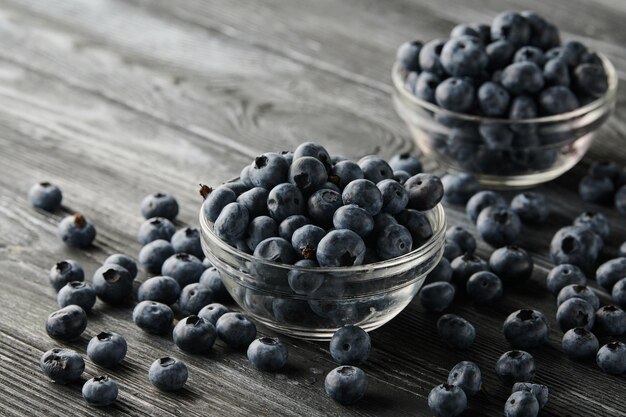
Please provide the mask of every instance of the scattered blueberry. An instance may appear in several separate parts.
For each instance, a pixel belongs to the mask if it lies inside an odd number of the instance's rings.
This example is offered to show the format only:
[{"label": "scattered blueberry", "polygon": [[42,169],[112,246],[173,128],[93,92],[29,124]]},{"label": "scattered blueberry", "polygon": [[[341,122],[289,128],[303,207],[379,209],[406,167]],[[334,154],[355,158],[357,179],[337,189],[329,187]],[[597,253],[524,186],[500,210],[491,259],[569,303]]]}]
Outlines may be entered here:
[{"label": "scattered blueberry", "polygon": [[626,334],[626,312],[619,307],[612,305],[605,305],[596,310],[595,318],[594,331],[595,332],[600,335],[614,336],[618,337]]},{"label": "scattered blueberry", "polygon": [[329,397],[343,405],[348,405],[353,404],[361,399],[365,394],[367,390],[368,382],[366,374],[359,368],[352,366],[341,366],[334,369],[328,373],[325,379],[325,391]]},{"label": "scattered blueberry", "polygon": [[607,217],[601,213],[596,212],[586,211],[581,214],[575,219],[573,223],[575,226],[579,226],[588,228],[592,231],[599,235],[603,240],[607,239],[610,233],[610,227],[609,222]]},{"label": "scattered blueberry", "polygon": [[204,286],[210,289],[213,293],[214,299],[217,301],[225,302],[230,300],[231,297],[222,280],[220,272],[214,267],[210,267],[204,271],[200,278],[199,283]]},{"label": "scattered blueberry", "polygon": [[190,315],[177,323],[173,331],[173,341],[180,349],[192,353],[198,353],[205,352],[211,349],[216,339],[216,331],[215,327],[211,322],[207,321],[202,318],[195,315]]},{"label": "scattered blueberry", "polygon": [[132,292],[133,280],[126,269],[116,264],[111,264],[103,266],[96,270],[93,276],[92,281],[93,288],[98,298],[106,303],[113,304],[120,304],[128,300]]},{"label": "scattered blueberry", "polygon": [[433,388],[430,392],[428,398],[428,405],[431,411],[436,414],[437,417],[455,417],[464,412],[467,407],[467,398],[465,392],[460,387],[444,383]]},{"label": "scattered blueberry", "polygon": [[455,242],[460,248],[463,253],[473,254],[476,249],[476,241],[472,234],[464,228],[460,226],[451,226],[446,232],[445,237],[447,241]]},{"label": "scattered blueberry", "polygon": [[201,246],[200,233],[198,229],[187,227],[180,229],[174,233],[171,238],[171,243],[176,253],[187,253],[201,259],[205,257]]},{"label": "scattered blueberry", "polygon": [[505,403],[504,412],[504,417],[537,417],[539,413],[540,407],[537,398],[532,392],[526,391],[516,391],[511,394]]},{"label": "scattered blueberry", "polygon": [[611,293],[613,302],[622,308],[626,308],[626,277],[616,282],[613,286]]},{"label": "scattered blueberry", "polygon": [[85,248],[91,245],[96,236],[96,230],[94,226],[86,220],[84,216],[80,214],[74,214],[63,218],[58,226],[58,236],[65,244],[71,247]]},{"label": "scattered blueberry", "polygon": [[69,305],[77,305],[82,308],[85,312],[89,312],[95,303],[96,299],[96,294],[93,288],[89,285],[80,281],[74,281],[68,283],[61,289],[57,295],[57,302],[60,307],[65,307]]},{"label": "scattered blueberry", "polygon": [[576,327],[583,327],[589,330],[593,328],[595,317],[595,311],[592,305],[586,300],[579,298],[571,298],[559,305],[556,317],[560,328],[563,332]]},{"label": "scattered blueberry", "polygon": [[111,368],[117,365],[125,358],[127,351],[127,341],[120,335],[113,332],[101,332],[89,341],[87,348],[87,354],[92,361],[97,364],[106,368]]},{"label": "scattered blueberry", "polygon": [[192,283],[197,283],[205,269],[200,260],[194,256],[186,253],[176,253],[165,260],[161,268],[161,275],[170,277],[175,279],[182,288]]},{"label": "scattered blueberry", "polygon": [[490,257],[489,261],[489,265],[492,271],[501,278],[504,284],[519,284],[528,280],[532,273],[534,265],[532,258],[524,249],[514,245],[510,245],[495,250]]},{"label": "scattered blueberry", "polygon": [[588,229],[577,226],[567,226],[558,230],[555,234],[551,242],[550,249],[550,254],[552,261],[556,264],[573,264],[587,272],[594,264],[603,246],[602,239],[596,234]]},{"label": "scattered blueberry", "polygon": [[474,326],[462,317],[451,314],[445,314],[438,319],[437,326],[438,334],[447,344],[456,349],[467,349],[473,344],[476,334]]},{"label": "scattered blueberry", "polygon": [[57,263],[52,267],[48,275],[49,281],[53,287],[57,292],[67,284],[76,281],[84,281],[84,270],[78,262],[71,260],[65,260]]},{"label": "scattered blueberry", "polygon": [[66,384],[79,379],[84,371],[85,365],[83,358],[76,352],[70,349],[62,348],[54,348],[43,353],[40,359],[40,366],[43,373],[52,381],[59,384]]},{"label": "scattered blueberry", "polygon": [[472,222],[476,223],[478,216],[483,209],[490,206],[498,206],[505,205],[505,201],[503,197],[498,193],[493,191],[480,191],[473,195],[468,201],[466,205],[466,212],[468,216],[472,221]]},{"label": "scattered blueberry", "polygon": [[598,351],[596,357],[597,365],[605,372],[618,375],[626,373],[626,344],[619,341],[614,341],[602,346]]},{"label": "scattered blueberry", "polygon": [[213,303],[204,307],[199,311],[198,316],[208,322],[209,322],[215,326],[219,318],[226,313],[230,311],[228,308],[221,304],[217,303]]},{"label": "scattered blueberry", "polygon": [[505,321],[503,327],[503,333],[513,348],[523,349],[534,348],[545,344],[548,342],[550,331],[549,323],[544,314],[536,310],[524,309],[513,312],[509,315]]},{"label": "scattered blueberry", "polygon": [[167,259],[175,253],[174,249],[170,243],[166,240],[158,239],[142,247],[139,253],[138,259],[140,264],[150,273],[160,273],[162,266],[166,259]]},{"label": "scattered blueberry", "polygon": [[168,305],[171,305],[178,301],[181,290],[180,286],[176,280],[171,277],[165,276],[155,276],[144,281],[140,286],[137,293],[137,301],[154,301]]},{"label": "scattered blueberry", "polygon": [[517,350],[505,352],[496,363],[495,370],[497,375],[504,384],[512,385],[516,382],[531,382],[535,374],[535,367],[534,358],[528,352]]},{"label": "scattered blueberry", "polygon": [[438,264],[435,267],[427,276],[424,282],[424,286],[435,282],[451,282],[453,272],[449,261],[444,257],[442,257]]},{"label": "scattered blueberry", "polygon": [[121,266],[128,271],[133,279],[136,277],[138,270],[136,262],[130,257],[126,255],[122,254],[113,254],[106,258],[103,265],[112,264],[116,264]]},{"label": "scattered blueberry", "polygon": [[390,166],[394,171],[404,171],[410,175],[415,175],[422,172],[422,165],[419,159],[409,153],[402,153],[393,156],[389,161]]},{"label": "scattered blueberry", "polygon": [[457,174],[447,174],[440,178],[444,189],[444,201],[453,204],[462,205],[466,204],[471,197],[478,192],[480,186],[477,180],[473,175],[466,173],[461,173]]},{"label": "scattered blueberry", "polygon": [[525,391],[532,393],[538,401],[539,408],[541,409],[547,404],[549,397],[549,390],[547,386],[540,384],[531,383],[525,382],[518,382],[513,385],[512,392]]},{"label": "scattered blueberry", "polygon": [[626,185],[625,185],[620,188],[619,188],[615,194],[614,201],[615,206],[619,213],[623,215],[626,215]]},{"label": "scattered blueberry", "polygon": [[175,227],[168,219],[156,217],[147,220],[140,226],[138,234],[138,240],[143,246],[155,240],[161,239],[169,241],[175,232]]},{"label": "scattered blueberry", "polygon": [[28,202],[35,207],[51,212],[60,207],[62,199],[62,193],[59,187],[48,182],[40,182],[33,185],[28,192]]},{"label": "scattered blueberry", "polygon": [[512,200],[510,205],[512,210],[517,213],[517,214],[523,222],[532,223],[541,223],[546,221],[550,214],[550,210],[544,195],[536,192],[527,191],[516,195]]},{"label": "scattered blueberry", "polygon": [[456,364],[450,371],[448,376],[447,383],[461,388],[465,393],[468,399],[469,398],[475,395],[480,391],[482,383],[482,377],[480,369],[474,362],[467,361],[463,361]]},{"label": "scattered blueberry", "polygon": [[142,301],[135,306],[132,313],[132,318],[134,323],[143,330],[149,333],[158,334],[164,334],[170,330],[174,317],[172,309],[168,305],[153,301]]},{"label": "scattered blueberry", "polygon": [[107,376],[97,376],[86,381],[82,388],[82,395],[86,402],[94,406],[103,407],[111,405],[117,398],[118,394],[118,387],[116,382]]},{"label": "scattered blueberry", "polygon": [[76,305],[70,305],[50,314],[46,320],[45,325],[46,331],[50,337],[64,341],[72,341],[78,339],[86,328],[87,324],[87,317],[84,310],[80,307]]},{"label": "scattered blueberry", "polygon": [[499,247],[513,244],[518,238],[521,232],[521,221],[517,214],[511,209],[505,206],[491,206],[482,210],[477,219],[477,229],[482,238],[489,244],[495,247]]},{"label": "scattered blueberry", "polygon": [[279,370],[287,364],[288,356],[288,351],[286,345],[276,338],[267,337],[263,337],[253,341],[249,346],[247,350],[247,356],[250,363],[253,367],[259,370],[269,372],[274,372]]},{"label": "scattered blueberry", "polygon": [[150,382],[159,389],[165,391],[175,391],[181,389],[185,384],[188,378],[188,369],[184,362],[172,357],[163,357],[154,361],[151,366],[148,374]]},{"label": "scattered blueberry", "polygon": [[450,263],[453,271],[452,279],[455,283],[463,288],[465,287],[468,280],[473,274],[482,271],[489,271],[489,266],[487,262],[478,256],[469,254],[464,254],[456,258]]},{"label": "scattered blueberry", "polygon": [[147,196],[141,201],[140,209],[142,214],[145,219],[149,219],[157,217],[165,218],[169,220],[174,220],[178,214],[179,208],[177,201],[173,196],[161,193],[156,193]]},{"label": "scattered blueberry", "polygon": [[586,277],[583,271],[577,266],[570,264],[562,264],[554,267],[549,273],[546,279],[546,285],[548,289],[552,294],[556,295],[566,286],[574,284],[583,286],[586,285]]},{"label": "scattered blueberry", "polygon": [[438,312],[444,311],[453,301],[455,294],[455,287],[448,282],[440,281],[429,284],[422,287],[418,295],[421,304],[429,311]]},{"label": "scattered blueberry", "polygon": [[221,340],[225,342],[230,348],[240,348],[247,347],[255,339],[257,331],[254,323],[244,315],[240,313],[233,312],[223,314],[218,320],[216,324],[217,334]]},{"label": "scattered blueberry", "polygon": [[499,277],[493,273],[488,271],[480,271],[471,275],[467,281],[466,288],[467,293],[474,302],[482,304],[488,304],[493,302],[502,296],[503,290],[503,284]]},{"label": "scattered blueberry", "polygon": [[615,258],[600,265],[596,271],[596,280],[600,286],[602,286],[606,291],[610,292],[615,284],[624,277],[626,277],[626,258]]},{"label": "scattered blueberry", "polygon": [[557,296],[557,305],[560,305],[567,300],[573,298],[580,298],[590,303],[594,310],[598,309],[600,305],[600,301],[598,297],[593,290],[585,285],[572,284],[564,287],[560,290]]},{"label": "scattered blueberry", "polygon": [[604,205],[609,204],[613,201],[613,197],[615,193],[615,186],[609,178],[602,176],[587,175],[581,179],[578,190],[580,197],[585,201],[591,203]]},{"label": "scattered blueberry", "polygon": [[599,348],[599,343],[597,337],[587,329],[583,327],[576,327],[566,331],[562,339],[562,347],[567,356],[572,359],[579,360],[595,356],[595,355]]}]

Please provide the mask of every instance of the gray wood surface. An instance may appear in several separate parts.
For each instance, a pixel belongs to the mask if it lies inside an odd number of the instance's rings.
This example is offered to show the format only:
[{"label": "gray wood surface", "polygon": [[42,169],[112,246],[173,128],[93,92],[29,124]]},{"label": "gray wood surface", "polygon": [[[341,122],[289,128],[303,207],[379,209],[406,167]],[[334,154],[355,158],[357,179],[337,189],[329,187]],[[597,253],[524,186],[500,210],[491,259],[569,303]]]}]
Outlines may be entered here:
[{"label": "gray wood surface", "polygon": [[[374,351],[365,367],[371,385],[365,400],[350,408],[335,405],[323,392],[324,374],[334,367],[325,344],[285,339],[290,349],[289,369],[276,375],[253,371],[241,352],[231,351],[219,342],[211,355],[188,355],[177,350],[169,339],[149,336],[138,330],[130,321],[130,307],[112,308],[98,302],[82,338],[69,346],[83,352],[89,339],[102,330],[118,331],[128,339],[129,354],[121,367],[109,373],[120,383],[121,394],[115,405],[101,410],[87,406],[80,396],[80,383],[61,387],[47,382],[38,369],[39,354],[59,344],[47,337],[42,322],[57,306],[46,273],[55,262],[68,257],[80,261],[89,276],[110,253],[123,252],[135,257],[140,247],[134,234],[142,221],[138,205],[143,196],[156,190],[174,194],[181,204],[180,224],[196,225],[198,182],[216,184],[237,174],[243,164],[262,151],[288,149],[305,140],[318,140],[334,152],[356,157],[369,153],[391,154],[414,148],[406,129],[391,107],[390,69],[396,47],[406,39],[444,37],[457,21],[486,21],[505,8],[533,9],[552,17],[568,37],[579,39],[607,54],[615,64],[623,84],[626,73],[626,2],[615,0],[534,1],[466,0],[317,1],[303,0],[230,1],[194,0],[0,0],[0,387],[0,415],[245,415],[429,415],[425,399],[431,387],[445,380],[449,368],[462,359],[477,361],[483,370],[486,392],[473,400],[466,416],[500,415],[509,392],[499,384],[492,369],[497,357],[509,348],[500,330],[503,319],[516,309],[530,305],[544,312],[554,325],[549,346],[532,351],[538,366],[536,381],[549,385],[552,397],[542,416],[626,416],[626,379],[604,374],[591,362],[574,363],[562,356],[554,299],[545,292],[543,282],[550,265],[545,252],[553,232],[586,208],[607,213],[614,226],[604,256],[609,259],[626,236],[626,223],[613,209],[585,204],[576,195],[576,184],[590,161],[611,158],[626,163],[626,93],[621,86],[615,116],[603,127],[585,160],[565,176],[540,188],[549,197],[553,212],[548,226],[527,227],[521,245],[532,251],[537,267],[531,284],[517,292],[508,291],[503,302],[492,308],[476,308],[466,301],[452,308],[477,325],[477,343],[467,352],[450,351],[436,338],[435,319],[414,302],[391,323],[372,333]],[[147,369],[154,359],[171,352],[190,366],[190,379],[184,391],[175,395],[158,392],[147,382]],[[65,248],[55,235],[57,222],[64,214],[81,211],[98,227],[96,246],[85,251]],[[30,184],[44,179],[60,185],[64,193],[64,208],[52,215],[32,209],[24,199]],[[448,207],[449,222],[473,229],[459,207]],[[88,361],[85,377],[104,372]],[[491,250],[481,243],[478,253],[487,257]]]}]

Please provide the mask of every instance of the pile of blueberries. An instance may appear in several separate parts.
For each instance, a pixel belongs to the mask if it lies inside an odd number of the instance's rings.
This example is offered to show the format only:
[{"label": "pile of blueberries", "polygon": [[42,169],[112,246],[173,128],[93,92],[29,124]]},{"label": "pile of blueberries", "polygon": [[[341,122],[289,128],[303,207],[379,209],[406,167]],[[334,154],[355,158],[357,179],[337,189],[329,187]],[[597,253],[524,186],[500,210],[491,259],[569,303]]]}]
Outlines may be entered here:
[{"label": "pile of blueberries", "polygon": [[[217,338],[233,349],[246,349],[249,362],[256,369],[267,372],[279,371],[288,363],[288,347],[276,337],[257,337],[256,325],[246,316],[214,301],[226,302],[230,299],[217,270],[203,257],[198,230],[186,227],[176,231],[172,222],[178,214],[178,204],[172,196],[158,193],[146,197],[140,205],[146,220],[139,229],[138,240],[144,245],[139,254],[140,265],[147,271],[158,275],[146,280],[138,287],[132,319],[139,328],[150,334],[171,334],[177,348],[190,353],[203,353],[211,350]],[[72,260],[63,260],[54,265],[49,273],[49,282],[57,292],[57,302],[61,309],[50,314],[44,324],[50,338],[65,342],[77,340],[87,328],[87,316],[94,306],[97,298],[108,304],[122,306],[132,301],[133,283],[138,272],[137,263],[126,254],[113,254],[93,274],[91,285],[85,282],[85,273],[80,264]],[[350,404],[359,400],[367,390],[367,378],[364,372],[355,366],[365,362],[370,353],[371,345],[369,335],[359,327],[347,326],[337,331],[330,344],[331,355],[340,366],[327,375],[324,388],[330,397],[343,404]],[[56,383],[66,384],[80,379],[85,369],[84,358],[74,350],[56,347],[41,355],[40,366],[44,374]],[[86,352],[91,361],[102,368],[113,369],[126,358],[128,347],[125,338],[116,332],[102,331],[89,341]],[[154,360],[149,369],[148,378],[156,388],[166,391],[176,391],[184,386],[188,378],[188,369],[184,362],[170,355]],[[66,245],[88,249],[95,237],[95,228],[80,214],[64,217],[58,227],[58,235]],[[106,374],[89,379],[83,384],[82,395],[88,403],[95,406],[106,406],[115,402],[119,391],[117,383]],[[60,206],[62,198],[61,189],[49,183],[37,183],[30,189],[28,198],[32,205],[47,211],[54,211]],[[179,312],[186,316],[176,322],[171,305],[176,304]]]},{"label": "pile of blueberries", "polygon": [[507,11],[496,16],[490,25],[475,23],[457,25],[451,32],[449,39],[435,39],[425,43],[418,41],[406,42],[398,48],[396,61],[406,75],[405,86],[415,96],[449,111],[491,118],[510,119],[510,124],[468,122],[450,115],[435,115],[436,122],[450,129],[450,134],[430,133],[435,147],[470,171],[506,175],[547,169],[556,161],[559,146],[576,139],[570,127],[556,125],[542,132],[533,124],[515,124],[521,120],[569,112],[604,95],[608,88],[608,78],[601,58],[578,41],[561,42],[559,31],[554,25],[532,11],[517,12]]},{"label": "pile of blueberries", "polygon": [[[520,233],[522,224],[543,223],[549,218],[550,210],[544,195],[531,191],[516,194],[508,205],[500,192],[481,190],[475,178],[467,174],[447,174],[441,178],[445,190],[444,199],[448,204],[465,205],[467,216],[474,223],[479,234],[485,241],[496,248],[487,261],[476,255],[476,239],[468,230],[454,225],[447,230],[444,257],[428,277],[417,298],[426,310],[437,313],[443,313],[461,292],[478,305],[492,304],[502,297],[505,288],[514,289],[531,278],[534,265],[532,258],[525,250],[513,244]],[[610,232],[609,220],[601,213],[587,211],[578,216],[572,224],[556,232],[551,245],[551,257],[556,265],[546,277],[546,288],[557,297],[557,323],[563,332],[562,349],[572,360],[584,360],[595,356],[597,366],[605,372],[619,375],[626,373],[626,344],[614,339],[626,335],[626,253],[599,266],[595,272],[597,283],[612,296],[613,304],[601,306],[598,295],[587,285],[587,274],[591,272]],[[510,314],[503,323],[503,335],[515,350],[502,354],[494,369],[504,384],[513,385],[513,391],[505,406],[505,416],[535,416],[548,400],[548,387],[531,383],[535,373],[533,356],[521,349],[537,348],[549,342],[550,324],[542,312],[531,309],[521,309]],[[429,407],[439,417],[457,416],[467,407],[467,402],[480,388],[481,372],[473,362],[460,362],[450,373],[447,383],[434,387],[429,396]],[[454,349],[468,349],[475,340],[476,330],[470,322],[455,314],[444,314],[437,321],[437,332],[445,343]],[[598,337],[605,337],[608,342],[600,348]]]},{"label": "pile of blueberries", "polygon": [[612,161],[602,161],[591,164],[587,174],[581,180],[579,184],[579,194],[583,200],[594,204],[605,205],[609,205],[614,204],[615,208],[622,214],[626,215],[626,171]]}]

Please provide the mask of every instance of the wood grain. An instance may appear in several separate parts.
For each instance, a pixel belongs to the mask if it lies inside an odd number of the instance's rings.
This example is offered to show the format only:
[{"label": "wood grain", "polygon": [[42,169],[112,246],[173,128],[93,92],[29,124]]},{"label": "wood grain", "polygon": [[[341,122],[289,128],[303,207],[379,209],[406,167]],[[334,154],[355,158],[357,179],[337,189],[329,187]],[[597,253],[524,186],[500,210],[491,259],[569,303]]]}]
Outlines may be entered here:
[{"label": "wood grain", "polygon": [[[157,190],[174,194],[182,205],[178,225],[195,225],[200,202],[196,188],[199,182],[215,184],[238,173],[241,167],[261,151],[291,149],[300,141],[312,139],[327,144],[331,151],[357,157],[367,153],[389,154],[414,149],[405,127],[391,108],[389,70],[397,45],[406,39],[445,36],[456,22],[472,20],[485,21],[505,8],[532,8],[551,16],[567,33],[605,52],[614,61],[621,79],[626,79],[626,33],[620,28],[626,14],[624,2],[606,0],[557,2],[476,0],[428,2],[424,0],[264,1],[66,0],[0,0],[0,323],[0,415],[340,415],[371,416],[429,415],[425,398],[433,386],[444,381],[449,370],[458,360],[475,360],[482,368],[487,392],[472,400],[467,416],[501,415],[508,392],[498,382],[492,369],[497,358],[509,348],[501,333],[502,320],[513,310],[531,305],[549,316],[553,329],[548,347],[532,351],[538,365],[537,380],[551,387],[551,399],[542,416],[626,416],[626,380],[602,373],[592,362],[574,363],[562,356],[554,299],[545,292],[543,281],[551,265],[545,253],[552,234],[584,209],[596,209],[608,215],[613,225],[604,259],[615,255],[617,246],[626,238],[626,223],[613,209],[581,203],[575,187],[591,160],[609,158],[625,163],[626,95],[620,87],[616,114],[602,129],[588,157],[566,176],[539,188],[548,196],[553,212],[547,227],[526,227],[521,245],[532,252],[536,265],[532,283],[522,290],[508,291],[503,302],[492,308],[478,308],[463,299],[452,309],[475,324],[479,337],[468,352],[450,351],[436,338],[435,317],[414,303],[387,325],[372,333],[374,351],[365,368],[371,385],[365,400],[348,409],[333,403],[323,392],[323,376],[334,367],[326,345],[285,338],[290,350],[289,368],[275,376],[251,370],[242,352],[231,351],[220,342],[209,356],[189,355],[177,350],[169,338],[151,337],[138,330],[130,320],[130,307],[112,308],[98,302],[82,338],[69,346],[83,352],[90,337],[107,328],[125,335],[130,346],[127,360],[110,374],[120,383],[121,396],[114,406],[101,410],[90,407],[80,398],[80,384],[57,386],[45,381],[38,368],[39,355],[57,344],[45,335],[43,319],[57,308],[46,272],[58,259],[78,259],[89,276],[110,253],[122,252],[135,256],[140,248],[135,233],[141,222],[138,206],[142,196]],[[147,369],[154,359],[170,353],[184,360],[190,368],[190,380],[182,394],[159,394],[147,381]],[[67,249],[55,236],[57,222],[65,214],[81,210],[99,229],[95,246],[87,251]],[[44,178],[62,186],[65,206],[53,215],[32,209],[24,199],[28,186]],[[460,207],[447,207],[449,222],[473,229]],[[105,371],[87,361],[86,378]],[[492,249],[481,242],[478,253],[487,257]]]}]

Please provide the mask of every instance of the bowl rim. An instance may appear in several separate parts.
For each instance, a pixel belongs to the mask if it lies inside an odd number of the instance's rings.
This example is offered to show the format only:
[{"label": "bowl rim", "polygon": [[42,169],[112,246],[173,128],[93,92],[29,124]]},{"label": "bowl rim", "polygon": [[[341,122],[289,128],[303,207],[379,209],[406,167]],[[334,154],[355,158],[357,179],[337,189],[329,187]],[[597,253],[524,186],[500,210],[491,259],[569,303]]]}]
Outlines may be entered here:
[{"label": "bowl rim", "polygon": [[438,220],[439,228],[433,231],[433,235],[422,245],[416,249],[404,255],[394,258],[373,263],[346,267],[306,267],[274,262],[254,257],[252,254],[248,254],[232,246],[217,236],[203,212],[202,205],[200,208],[199,215],[200,227],[202,235],[206,234],[221,250],[228,252],[246,261],[252,262],[269,266],[273,268],[282,268],[289,271],[294,270],[309,272],[315,272],[325,274],[344,274],[348,273],[355,274],[371,273],[393,267],[401,266],[406,263],[419,258],[431,252],[436,245],[444,240],[447,227],[447,218],[443,205],[439,202],[431,211]]},{"label": "bowl rim", "polygon": [[579,117],[613,102],[617,91],[618,79],[615,68],[609,59],[603,54],[599,52],[595,52],[601,60],[607,74],[608,84],[608,89],[604,95],[587,104],[569,112],[554,115],[537,117],[528,119],[516,119],[500,118],[480,116],[443,109],[442,107],[419,98],[407,90],[404,85],[404,80],[406,71],[401,69],[397,60],[393,65],[391,75],[395,93],[401,95],[402,98],[409,101],[414,105],[443,116],[454,117],[458,119],[479,123],[504,124],[533,124],[566,122],[574,118]]}]

